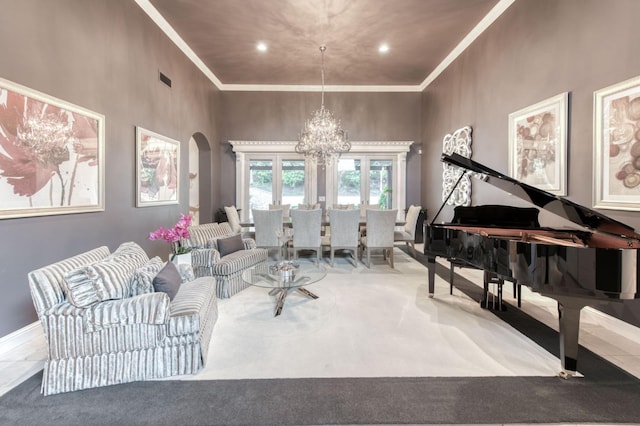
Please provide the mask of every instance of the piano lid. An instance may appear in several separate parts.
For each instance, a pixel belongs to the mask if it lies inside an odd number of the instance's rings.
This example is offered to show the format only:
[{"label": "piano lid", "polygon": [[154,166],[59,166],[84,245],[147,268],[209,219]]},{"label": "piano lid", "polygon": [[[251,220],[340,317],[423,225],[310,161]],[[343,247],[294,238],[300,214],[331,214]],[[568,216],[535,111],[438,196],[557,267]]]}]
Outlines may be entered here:
[{"label": "piano lid", "polygon": [[631,227],[606,216],[596,211],[532,186],[519,181],[487,167],[461,155],[454,153],[450,155],[442,154],[441,161],[487,176],[483,180],[519,198],[576,224],[597,231],[617,235],[628,238],[640,239],[640,235]]}]

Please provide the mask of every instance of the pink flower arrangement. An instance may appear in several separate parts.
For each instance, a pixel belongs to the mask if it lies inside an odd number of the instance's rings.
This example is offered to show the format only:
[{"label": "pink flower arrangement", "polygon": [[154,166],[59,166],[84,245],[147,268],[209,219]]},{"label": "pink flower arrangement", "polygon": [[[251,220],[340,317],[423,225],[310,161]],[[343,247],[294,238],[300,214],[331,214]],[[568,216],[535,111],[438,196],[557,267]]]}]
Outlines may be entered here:
[{"label": "pink flower arrangement", "polygon": [[189,233],[188,228],[192,220],[192,215],[186,215],[182,214],[180,219],[173,228],[164,229],[162,226],[149,234],[149,240],[163,240],[171,244],[173,255],[183,254],[189,252],[191,248],[183,246],[183,241],[189,239]]}]

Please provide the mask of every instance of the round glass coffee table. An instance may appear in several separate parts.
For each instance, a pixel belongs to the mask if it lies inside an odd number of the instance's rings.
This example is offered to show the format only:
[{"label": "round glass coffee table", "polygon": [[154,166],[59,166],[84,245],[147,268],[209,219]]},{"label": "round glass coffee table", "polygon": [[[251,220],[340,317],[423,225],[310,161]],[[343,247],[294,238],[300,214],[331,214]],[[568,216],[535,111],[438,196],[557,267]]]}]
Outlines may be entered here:
[{"label": "round glass coffee table", "polygon": [[275,304],[274,316],[278,316],[282,312],[287,295],[292,291],[296,291],[309,298],[317,300],[318,296],[303,287],[314,283],[322,279],[326,276],[326,269],[320,265],[299,264],[291,261],[282,261],[280,262],[264,262],[244,271],[242,277],[244,281],[254,286],[270,289],[269,294],[275,296],[276,306]]}]

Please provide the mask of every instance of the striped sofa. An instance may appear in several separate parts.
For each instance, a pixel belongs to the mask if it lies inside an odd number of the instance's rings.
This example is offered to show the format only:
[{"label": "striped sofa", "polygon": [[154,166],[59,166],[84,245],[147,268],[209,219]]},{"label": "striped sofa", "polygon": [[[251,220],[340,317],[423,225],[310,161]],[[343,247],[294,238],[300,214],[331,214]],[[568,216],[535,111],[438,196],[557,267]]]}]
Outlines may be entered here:
[{"label": "striped sofa", "polygon": [[217,245],[218,240],[236,235],[232,230],[228,222],[196,225],[189,227],[190,238],[188,244],[193,248],[191,252],[192,266],[196,277],[213,276],[216,281],[216,292],[218,298],[228,298],[249,286],[242,278],[243,271],[259,263],[266,261],[268,256],[268,250],[261,248],[257,248],[254,240],[250,238],[243,238],[244,250],[240,250],[221,257]]},{"label": "striped sofa", "polygon": [[33,302],[45,334],[48,350],[41,391],[45,395],[142,380],[197,373],[204,365],[212,332],[218,316],[217,300],[212,278],[200,278],[181,284],[177,293],[171,302],[166,293],[153,291],[153,278],[164,263],[158,258],[149,259],[143,250],[135,243],[125,243],[111,254],[106,245],[30,272],[28,278]]}]

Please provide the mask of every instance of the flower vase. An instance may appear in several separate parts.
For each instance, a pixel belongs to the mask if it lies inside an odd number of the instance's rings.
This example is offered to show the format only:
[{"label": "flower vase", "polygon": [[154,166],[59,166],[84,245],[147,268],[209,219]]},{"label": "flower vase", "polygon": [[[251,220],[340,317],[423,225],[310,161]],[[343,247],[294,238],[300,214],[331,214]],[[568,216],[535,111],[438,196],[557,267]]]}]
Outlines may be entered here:
[{"label": "flower vase", "polygon": [[194,274],[191,262],[191,252],[180,254],[171,254],[169,257],[170,261],[175,264],[178,271],[179,272],[183,282],[190,281],[194,279]]}]

